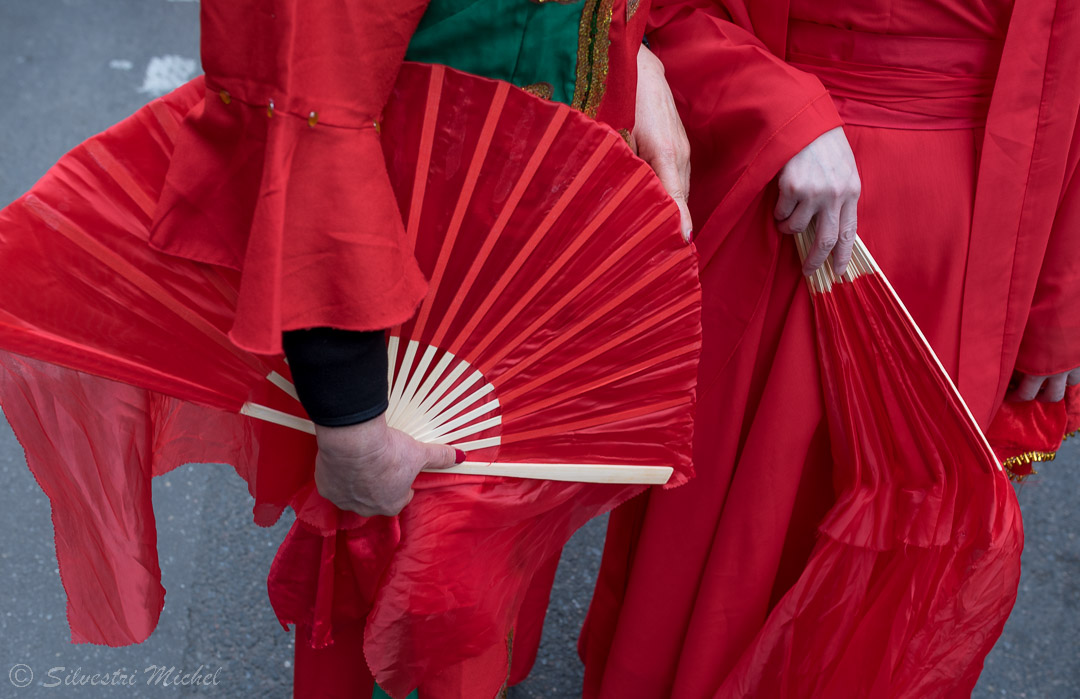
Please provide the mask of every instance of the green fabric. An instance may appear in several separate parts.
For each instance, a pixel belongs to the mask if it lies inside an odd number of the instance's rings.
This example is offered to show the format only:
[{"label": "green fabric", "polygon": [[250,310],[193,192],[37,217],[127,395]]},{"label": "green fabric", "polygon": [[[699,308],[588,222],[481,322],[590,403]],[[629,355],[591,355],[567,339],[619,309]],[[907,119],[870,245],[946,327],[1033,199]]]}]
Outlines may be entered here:
[{"label": "green fabric", "polygon": [[[372,695],[372,699],[391,699],[388,694],[387,694],[376,684]],[[411,694],[408,695],[407,699],[418,699],[418,692],[414,690]]]},{"label": "green fabric", "polygon": [[578,57],[579,28],[585,0],[567,4],[556,2],[537,3],[530,0],[432,0],[413,37],[406,55],[407,60],[443,64],[462,71],[506,81],[521,87],[542,83],[549,83],[553,89],[552,100],[568,104],[573,101]]}]

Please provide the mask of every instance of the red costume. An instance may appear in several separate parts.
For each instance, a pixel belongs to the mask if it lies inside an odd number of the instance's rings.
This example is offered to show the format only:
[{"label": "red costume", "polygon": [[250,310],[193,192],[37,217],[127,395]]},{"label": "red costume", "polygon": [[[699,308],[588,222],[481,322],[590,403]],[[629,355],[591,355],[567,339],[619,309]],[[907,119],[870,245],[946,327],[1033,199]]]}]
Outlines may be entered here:
[{"label": "red costume", "polygon": [[[855,3],[692,1],[654,3],[649,40],[663,61],[691,141],[694,179],[690,194],[702,264],[704,342],[694,451],[697,479],[686,487],[636,499],[613,514],[600,578],[581,641],[588,697],[837,696],[967,696],[1011,606],[1018,570],[1002,570],[998,587],[954,604],[997,598],[994,632],[913,639],[902,635],[920,595],[939,594],[951,581],[914,570],[866,581],[882,601],[864,620],[865,636],[821,639],[809,660],[789,650],[810,630],[772,616],[803,573],[825,514],[835,501],[809,301],[794,246],[774,229],[775,176],[787,161],[822,133],[843,123],[860,170],[859,232],[924,332],[985,430],[999,409],[1014,368],[1039,375],[1066,371],[1080,364],[1080,323],[1069,309],[1080,291],[1080,203],[1077,187],[1079,85],[1069,75],[1080,59],[1080,16],[1052,1],[914,3],[898,7],[876,0]],[[1017,516],[1011,540],[1019,548],[1021,535]],[[1006,487],[1006,507],[1018,511]],[[836,589],[838,603],[853,591]]]},{"label": "red costume", "polygon": [[[0,400],[35,475],[50,498],[73,641],[118,645],[141,642],[154,630],[163,602],[150,489],[150,478],[192,461],[230,462],[250,485],[256,522],[269,525],[290,505],[300,514],[271,570],[271,594],[280,619],[298,625],[296,693],[300,696],[370,696],[374,672],[395,697],[420,686],[425,696],[493,697],[506,681],[515,615],[525,599],[546,599],[553,547],[531,548],[539,540],[562,543],[587,519],[641,490],[637,487],[517,482],[508,485],[482,478],[426,476],[416,483],[416,498],[400,517],[365,519],[334,511],[313,490],[314,439],[240,415],[239,370],[265,377],[272,357],[214,364],[215,349],[237,346],[265,356],[280,352],[281,331],[318,325],[358,330],[382,329],[408,319],[427,285],[406,242],[397,200],[386,173],[377,125],[425,3],[321,3],[316,12],[299,0],[228,1],[202,3],[204,79],[195,80],[71,152],[29,194],[0,213],[0,243],[18,240],[20,275],[3,274],[6,305],[0,312]],[[591,0],[583,5],[578,68],[583,112],[621,130],[632,127],[637,56],[649,4]],[[132,359],[49,341],[49,356],[33,341],[71,324],[131,343]],[[177,279],[131,278],[122,273],[161,258],[156,251],[205,264],[178,266]],[[127,299],[144,314],[137,329],[94,309],[98,299]],[[155,325],[185,328],[202,330],[188,355],[153,334]],[[86,279],[77,267],[50,263],[91,255],[119,274]],[[224,388],[189,396],[181,378],[210,372]],[[528,631],[519,656],[530,661],[538,636]],[[14,312],[51,306],[30,320]],[[173,303],[163,291],[183,290],[183,303]],[[155,374],[153,364],[163,356],[173,363]],[[137,306],[155,293],[164,306]],[[56,289],[73,291],[58,304]],[[492,574],[476,585],[479,570]]]}]

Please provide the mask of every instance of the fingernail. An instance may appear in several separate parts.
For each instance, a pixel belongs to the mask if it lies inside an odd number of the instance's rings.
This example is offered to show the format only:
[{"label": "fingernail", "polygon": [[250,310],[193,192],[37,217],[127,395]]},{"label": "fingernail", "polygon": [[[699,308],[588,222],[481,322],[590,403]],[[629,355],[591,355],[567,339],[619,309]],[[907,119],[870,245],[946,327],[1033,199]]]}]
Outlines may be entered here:
[{"label": "fingernail", "polygon": [[455,449],[455,464],[460,464],[466,462],[466,453],[459,449]]}]

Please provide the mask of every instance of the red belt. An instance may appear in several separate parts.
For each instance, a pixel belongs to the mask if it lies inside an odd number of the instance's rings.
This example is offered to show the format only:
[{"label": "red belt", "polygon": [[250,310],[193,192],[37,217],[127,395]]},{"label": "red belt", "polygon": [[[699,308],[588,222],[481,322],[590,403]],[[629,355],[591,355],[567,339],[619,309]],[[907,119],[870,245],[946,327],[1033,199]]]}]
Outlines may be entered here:
[{"label": "red belt", "polygon": [[849,124],[891,128],[933,130],[984,127],[1004,40],[918,37],[867,33],[791,19],[788,35],[787,58],[792,65],[819,77],[832,96],[842,118]]}]

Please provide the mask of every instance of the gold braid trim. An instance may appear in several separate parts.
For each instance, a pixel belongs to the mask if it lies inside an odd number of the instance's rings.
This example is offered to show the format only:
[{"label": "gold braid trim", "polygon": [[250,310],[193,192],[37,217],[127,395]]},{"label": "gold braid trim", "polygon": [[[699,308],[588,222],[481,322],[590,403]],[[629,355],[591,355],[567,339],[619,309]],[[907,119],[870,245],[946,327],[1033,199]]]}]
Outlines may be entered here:
[{"label": "gold braid trim", "polygon": [[588,93],[591,62],[591,45],[593,22],[595,17],[596,9],[599,0],[586,0],[583,8],[579,25],[579,37],[574,95],[571,104],[574,109],[582,110]]},{"label": "gold braid trim", "polygon": [[586,0],[579,27],[578,55],[574,95],[571,104],[573,108],[583,112],[594,119],[604,95],[609,68],[610,30],[613,14],[614,0]]},{"label": "gold braid trim", "polygon": [[[1038,471],[1031,467],[1029,473],[1018,473],[1014,470],[1020,466],[1031,466],[1031,464],[1048,462],[1056,460],[1057,451],[1030,451],[1007,459],[1002,462],[1010,480],[1014,482],[1023,482],[1029,475],[1037,475]],[[1063,442],[1080,434],[1080,429],[1064,434]]]},{"label": "gold braid trim", "polygon": [[628,24],[631,19],[632,19],[638,8],[640,4],[640,0],[630,0],[627,4],[627,9],[626,16]]},{"label": "gold braid trim", "polygon": [[1038,472],[1032,466],[1029,473],[1017,473],[1015,469],[1021,466],[1029,466],[1034,463],[1038,463],[1047,462],[1055,460],[1057,452],[1041,451],[1031,451],[1003,460],[1003,466],[1010,480],[1014,482],[1023,482],[1029,475],[1037,475]]},{"label": "gold braid trim", "polygon": [[522,88],[527,92],[543,100],[551,100],[553,93],[553,86],[547,82],[540,82],[538,83],[531,84]]},{"label": "gold braid trim", "polygon": [[613,8],[614,0],[602,0],[595,26],[595,31],[592,52],[592,74],[590,78],[588,99],[584,108],[584,113],[591,118],[595,118],[606,90],[606,85],[609,69],[610,29],[613,17]]}]

